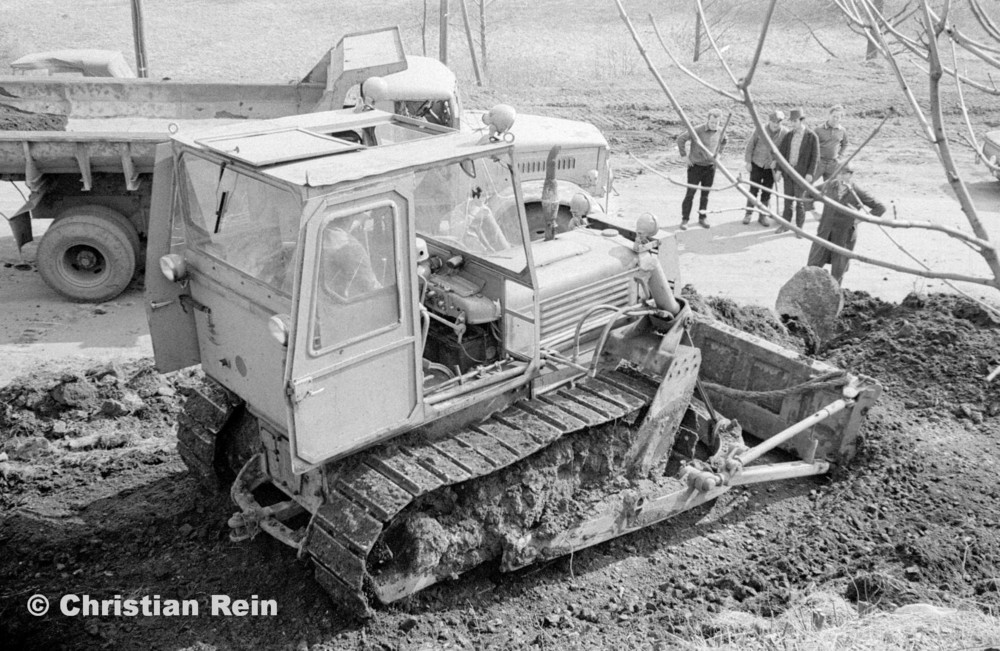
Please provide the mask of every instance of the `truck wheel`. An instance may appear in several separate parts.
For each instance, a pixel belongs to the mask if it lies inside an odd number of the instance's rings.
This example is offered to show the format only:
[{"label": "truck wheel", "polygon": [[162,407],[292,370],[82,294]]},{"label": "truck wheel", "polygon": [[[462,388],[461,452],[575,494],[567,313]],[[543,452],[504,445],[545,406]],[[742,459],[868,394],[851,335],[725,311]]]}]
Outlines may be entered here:
[{"label": "truck wheel", "polygon": [[53,289],[71,300],[83,302],[100,302],[109,300],[120,294],[129,285],[136,270],[139,251],[139,239],[135,227],[120,213],[102,206],[83,206],[70,209],[57,218],[42,238],[37,251],[37,266],[44,281]]}]

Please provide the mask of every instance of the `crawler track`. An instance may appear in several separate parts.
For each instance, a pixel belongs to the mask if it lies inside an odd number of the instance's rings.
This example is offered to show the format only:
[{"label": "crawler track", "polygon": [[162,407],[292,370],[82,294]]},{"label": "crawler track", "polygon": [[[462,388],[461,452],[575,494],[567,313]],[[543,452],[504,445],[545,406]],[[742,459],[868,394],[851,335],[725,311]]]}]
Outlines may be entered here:
[{"label": "crawler track", "polygon": [[192,390],[178,416],[177,443],[178,452],[190,472],[202,486],[213,493],[225,490],[243,463],[251,456],[254,449],[259,445],[255,419],[248,412],[240,400],[216,382],[206,379],[198,389]]},{"label": "crawler track", "polygon": [[476,424],[433,439],[416,432],[327,467],[327,498],[312,518],[303,547],[315,564],[316,578],[339,604],[347,606],[360,615],[369,614],[369,596],[386,603],[400,599],[439,580],[433,573],[373,579],[371,572],[375,559],[370,557],[378,539],[394,520],[413,501],[442,488],[486,476],[523,460],[565,436],[622,418],[635,418],[652,399],[657,389],[654,383],[619,372],[610,372],[528,402],[518,403]]}]

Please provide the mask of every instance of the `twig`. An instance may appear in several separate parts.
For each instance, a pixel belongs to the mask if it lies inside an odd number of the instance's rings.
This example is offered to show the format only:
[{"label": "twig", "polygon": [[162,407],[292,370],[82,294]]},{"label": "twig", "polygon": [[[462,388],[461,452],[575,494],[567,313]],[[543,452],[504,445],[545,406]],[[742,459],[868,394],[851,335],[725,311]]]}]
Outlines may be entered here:
[{"label": "twig", "polygon": [[[944,233],[975,249],[977,253],[983,248],[992,248],[992,243],[982,241],[958,230],[932,222],[917,222],[906,220],[880,218],[842,204],[825,195],[819,195],[819,201],[829,205],[859,221],[883,227],[903,229],[925,229]],[[777,178],[772,188],[740,178],[725,186],[712,187],[710,191],[718,191],[736,189],[743,193],[741,186],[746,185],[768,191],[772,196],[790,201],[798,201],[796,197],[788,195],[778,190]],[[703,187],[676,180],[656,169],[629,152],[627,152],[630,157],[652,173],[677,186],[696,189],[703,189]],[[767,213],[784,223],[784,219],[777,216],[776,212],[758,201],[758,205],[765,208]],[[753,197],[747,193],[743,194],[748,198]]]},{"label": "twig", "polygon": [[755,52],[747,73],[744,77],[741,85],[748,88],[751,83],[760,59],[765,42],[768,30],[773,18],[773,14],[776,4],[776,0],[771,0],[768,7],[755,50]]},{"label": "twig", "polygon": [[982,8],[978,0],[968,0],[973,13],[982,28],[993,38],[1000,41],[1000,29],[986,13]]},{"label": "twig", "polygon": [[649,19],[655,35],[663,49],[674,64],[684,73],[694,80],[712,91],[730,99],[735,102],[742,101],[739,96],[730,93],[709,83],[683,65],[673,54],[664,41],[652,14],[649,14]]},{"label": "twig", "polygon": [[740,85],[728,64],[713,35],[707,20],[705,16],[703,4],[702,0],[695,0],[697,10],[699,17],[702,21],[705,34],[711,46],[723,67],[729,76],[735,87]]},{"label": "twig", "polygon": [[848,165],[867,144],[878,134],[889,119],[894,116],[899,115],[894,107],[889,107],[886,114],[880,122],[850,156],[838,165],[830,176],[833,177],[837,176],[844,167]]},{"label": "twig", "polygon": [[788,10],[792,17],[802,23],[807,29],[814,40],[829,54],[835,58],[839,56],[832,51],[822,42],[808,23],[796,14],[790,10]]}]

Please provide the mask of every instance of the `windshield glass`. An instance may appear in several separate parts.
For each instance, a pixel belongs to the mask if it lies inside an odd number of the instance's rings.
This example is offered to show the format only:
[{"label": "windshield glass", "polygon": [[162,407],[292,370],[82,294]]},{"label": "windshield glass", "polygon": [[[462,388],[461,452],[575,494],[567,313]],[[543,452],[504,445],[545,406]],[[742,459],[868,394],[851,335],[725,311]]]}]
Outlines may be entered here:
[{"label": "windshield glass", "polygon": [[511,257],[523,252],[523,241],[511,173],[504,161],[488,158],[469,159],[416,173],[416,183],[414,201],[417,231],[419,235],[439,241],[480,256]]},{"label": "windshield glass", "polygon": [[297,243],[302,206],[299,197],[289,191],[239,173],[218,163],[186,154],[181,161],[181,199],[189,245],[261,281],[290,296],[292,276],[290,265]]}]

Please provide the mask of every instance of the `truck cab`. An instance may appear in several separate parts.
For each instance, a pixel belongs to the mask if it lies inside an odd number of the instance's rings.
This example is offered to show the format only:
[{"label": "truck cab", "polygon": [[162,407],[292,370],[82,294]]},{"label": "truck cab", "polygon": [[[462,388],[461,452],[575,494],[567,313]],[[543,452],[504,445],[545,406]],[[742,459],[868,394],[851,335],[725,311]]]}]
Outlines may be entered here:
[{"label": "truck cab", "polygon": [[[597,127],[587,122],[535,115],[520,114],[510,132],[517,151],[519,170],[530,222],[536,232],[540,230],[542,183],[545,175],[546,159],[553,146],[561,147],[556,162],[556,177],[559,183],[558,198],[564,222],[568,220],[573,197],[581,193],[591,205],[591,212],[595,218],[608,211],[613,179],[607,140]],[[438,60],[426,57],[406,55],[406,69],[380,77],[378,94],[373,103],[376,108],[468,131],[486,132],[483,119],[489,111],[463,109],[455,73]],[[357,86],[348,92],[348,103],[360,102],[362,86]]]},{"label": "truck cab", "polygon": [[[633,242],[615,229],[572,228],[553,239],[536,239],[529,228],[518,165],[511,142],[374,110],[312,114],[177,136],[157,153],[147,271],[148,314],[158,369],[168,371],[201,362],[205,373],[242,399],[265,428],[274,433],[275,464],[297,474],[408,430],[492,401],[514,401],[561,377],[550,360],[567,358],[617,317],[613,310],[636,304],[645,295]],[[675,256],[675,248],[664,246],[664,258]]]}]

